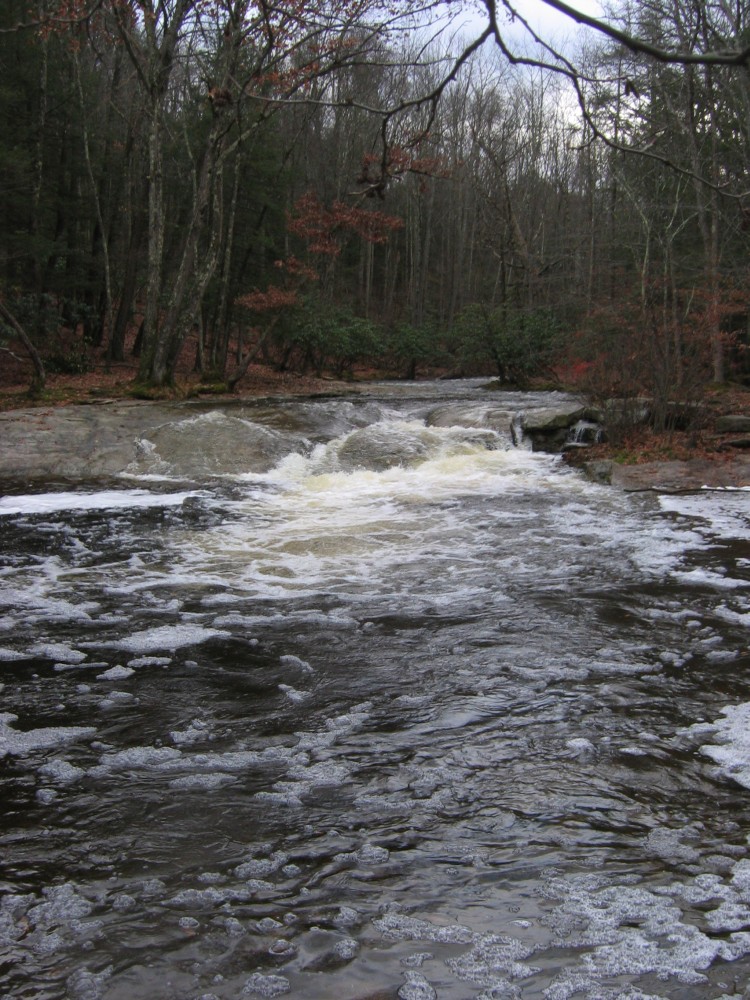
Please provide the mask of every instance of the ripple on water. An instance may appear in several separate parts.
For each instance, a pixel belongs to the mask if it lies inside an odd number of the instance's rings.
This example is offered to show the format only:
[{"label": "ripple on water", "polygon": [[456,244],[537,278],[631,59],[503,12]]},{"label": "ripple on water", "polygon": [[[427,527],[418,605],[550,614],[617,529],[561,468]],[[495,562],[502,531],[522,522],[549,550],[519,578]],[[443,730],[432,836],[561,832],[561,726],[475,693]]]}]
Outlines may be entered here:
[{"label": "ripple on water", "polygon": [[589,483],[551,457],[509,449],[506,425],[535,399],[461,398],[461,412],[438,406],[446,387],[429,386],[410,402],[400,386],[388,403],[327,401],[283,414],[271,405],[248,419],[203,418],[168,430],[142,462],[169,462],[159,449],[173,439],[186,451],[218,434],[222,447],[242,432],[246,454],[258,448],[266,469],[208,481],[200,494],[123,491],[116,500],[59,497],[42,512],[4,515],[1,544],[10,557],[0,570],[3,792],[0,939],[12,962],[0,969],[0,992],[21,996],[35,989],[48,1000],[113,1000],[149,993],[219,1000],[271,996],[472,1000],[644,1000],[649,994],[715,1000],[748,970],[750,912],[748,719],[746,514],[737,502],[626,496]]}]

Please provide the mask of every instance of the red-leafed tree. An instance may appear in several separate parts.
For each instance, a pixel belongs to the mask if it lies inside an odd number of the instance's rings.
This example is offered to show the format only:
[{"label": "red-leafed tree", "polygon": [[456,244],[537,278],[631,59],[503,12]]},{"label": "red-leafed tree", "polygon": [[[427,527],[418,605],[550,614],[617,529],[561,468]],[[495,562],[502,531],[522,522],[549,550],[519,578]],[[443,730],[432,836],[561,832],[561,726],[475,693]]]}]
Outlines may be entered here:
[{"label": "red-leafed tree", "polygon": [[276,262],[276,268],[283,277],[284,285],[271,283],[263,290],[254,290],[239,297],[236,303],[264,321],[240,365],[226,380],[232,389],[244,375],[283,313],[299,305],[304,289],[320,280],[321,270],[338,258],[347,243],[356,238],[371,244],[384,244],[391,234],[403,226],[403,221],[386,213],[336,201],[329,207],[324,206],[314,193],[307,193],[297,200],[287,219],[287,231],[300,242],[304,260],[293,254]]}]

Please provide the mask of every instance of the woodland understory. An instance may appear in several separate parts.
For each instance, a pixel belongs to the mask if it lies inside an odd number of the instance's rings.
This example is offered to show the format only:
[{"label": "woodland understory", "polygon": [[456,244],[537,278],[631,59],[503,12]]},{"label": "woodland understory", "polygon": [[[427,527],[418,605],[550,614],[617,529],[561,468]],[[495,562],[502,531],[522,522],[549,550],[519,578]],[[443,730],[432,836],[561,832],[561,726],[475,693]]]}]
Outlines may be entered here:
[{"label": "woodland understory", "polygon": [[558,22],[532,22],[514,4],[361,0],[269,4],[236,0],[5,0],[0,21],[0,407],[106,397],[322,391],[336,379],[486,375],[518,387],[545,385],[568,388],[592,400],[649,398],[653,428],[683,448],[704,446],[713,414],[747,410],[750,234],[750,2],[617,2],[599,19],[552,0],[543,4]]}]

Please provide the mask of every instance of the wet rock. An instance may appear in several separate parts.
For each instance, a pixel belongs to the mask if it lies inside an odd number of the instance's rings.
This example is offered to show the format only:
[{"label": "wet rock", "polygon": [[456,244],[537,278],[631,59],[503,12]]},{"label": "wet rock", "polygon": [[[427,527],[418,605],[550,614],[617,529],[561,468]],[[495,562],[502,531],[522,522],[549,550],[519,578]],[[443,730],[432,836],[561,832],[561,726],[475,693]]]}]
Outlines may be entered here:
[{"label": "wet rock", "polygon": [[524,414],[522,423],[524,428],[527,432],[537,432],[550,433],[562,429],[566,429],[581,420],[585,413],[585,407],[576,402],[572,402],[529,411]]},{"label": "wet rock", "polygon": [[614,466],[614,462],[610,460],[602,459],[586,462],[581,466],[585,475],[592,481],[607,485],[611,484]]},{"label": "wet rock", "polygon": [[665,492],[696,490],[704,487],[738,487],[750,485],[750,455],[739,454],[730,462],[715,461],[699,458],[681,461],[656,462],[625,466],[613,463],[611,484],[627,491],[655,490]]},{"label": "wet rock", "polygon": [[562,449],[569,435],[570,429],[580,422],[586,415],[586,408],[575,401],[568,401],[553,406],[528,411],[522,414],[520,423],[524,436],[532,442],[532,450],[556,453]]}]

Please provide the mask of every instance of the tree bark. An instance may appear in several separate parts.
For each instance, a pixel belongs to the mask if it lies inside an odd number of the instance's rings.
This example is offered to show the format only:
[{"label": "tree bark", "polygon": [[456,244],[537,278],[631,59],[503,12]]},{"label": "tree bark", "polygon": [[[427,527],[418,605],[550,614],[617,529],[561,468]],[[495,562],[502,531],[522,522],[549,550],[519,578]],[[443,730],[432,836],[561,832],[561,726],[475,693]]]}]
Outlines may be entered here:
[{"label": "tree bark", "polygon": [[43,362],[38,352],[22,326],[4,303],[0,300],[0,316],[12,329],[21,341],[32,362],[34,373],[29,389],[29,395],[37,395],[43,390],[46,380],[46,374]]}]

